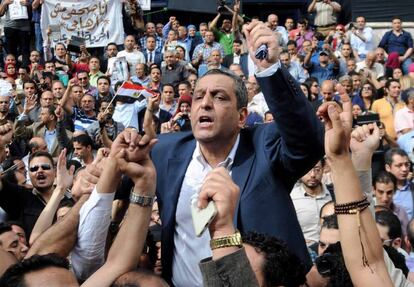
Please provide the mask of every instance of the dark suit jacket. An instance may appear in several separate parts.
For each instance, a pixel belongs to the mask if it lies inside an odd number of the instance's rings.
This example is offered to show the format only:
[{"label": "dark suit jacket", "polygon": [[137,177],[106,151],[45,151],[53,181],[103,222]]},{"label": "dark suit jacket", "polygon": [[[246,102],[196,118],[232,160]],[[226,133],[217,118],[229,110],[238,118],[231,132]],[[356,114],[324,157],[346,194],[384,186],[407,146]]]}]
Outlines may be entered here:
[{"label": "dark suit jacket", "polygon": [[[170,113],[162,109],[160,109],[159,116],[159,123],[157,129],[157,130],[161,130],[160,129],[161,124],[166,122],[170,120],[172,116]],[[147,109],[142,109],[138,114],[138,118],[139,132],[142,133],[143,131],[143,122],[146,110]]]},{"label": "dark suit jacket", "polygon": [[[157,51],[155,51],[154,60],[153,58],[153,63],[154,63],[159,67],[161,67],[161,64],[163,60],[163,54],[161,52]],[[148,54],[146,49],[144,51],[143,49],[143,53],[145,58],[146,63],[148,60]]]},{"label": "dark suit jacket", "polygon": [[[245,76],[248,77],[248,55],[247,53],[240,55],[240,65]],[[229,54],[224,57],[222,65],[228,68],[229,68],[232,63],[233,65],[233,54]]]},{"label": "dark suit jacket", "polygon": [[[301,92],[300,87],[285,68],[280,68],[275,74],[269,77],[257,78],[271,112],[275,117],[275,123],[258,125],[253,128],[242,129],[240,133],[240,140],[232,168],[232,177],[234,181],[240,188],[240,198],[235,215],[235,224],[241,233],[253,230],[275,236],[285,241],[293,252],[299,256],[309,271],[311,262],[290,196],[291,189],[296,181],[316,164],[323,154],[323,129],[310,104]],[[172,261],[174,249],[175,214],[182,183],[196,145],[196,141],[191,132],[160,135],[159,141],[152,151],[152,158],[157,170],[157,197],[161,212],[162,228],[162,255],[163,277],[170,281],[172,276]]]}]

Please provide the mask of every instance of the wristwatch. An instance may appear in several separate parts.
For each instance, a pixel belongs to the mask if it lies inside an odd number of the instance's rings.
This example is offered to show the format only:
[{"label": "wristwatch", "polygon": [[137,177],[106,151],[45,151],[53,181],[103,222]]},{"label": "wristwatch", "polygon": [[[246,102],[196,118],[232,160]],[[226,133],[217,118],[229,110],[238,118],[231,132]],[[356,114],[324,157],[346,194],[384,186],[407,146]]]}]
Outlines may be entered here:
[{"label": "wristwatch", "polygon": [[230,247],[234,246],[238,247],[242,247],[242,244],[241,235],[239,231],[236,231],[236,233],[232,235],[218,238],[212,239],[210,241],[210,246],[211,250],[213,250],[219,248]]},{"label": "wristwatch", "polygon": [[139,205],[143,207],[150,207],[153,205],[154,201],[155,198],[152,196],[145,196],[139,195],[133,192],[131,192],[130,195],[130,203],[133,203]]}]

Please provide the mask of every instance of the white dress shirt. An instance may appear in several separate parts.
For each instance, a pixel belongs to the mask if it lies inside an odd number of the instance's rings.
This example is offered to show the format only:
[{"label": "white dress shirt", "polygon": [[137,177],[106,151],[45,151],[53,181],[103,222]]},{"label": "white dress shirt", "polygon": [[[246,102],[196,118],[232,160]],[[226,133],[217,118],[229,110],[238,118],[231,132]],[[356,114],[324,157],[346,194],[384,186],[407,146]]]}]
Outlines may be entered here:
[{"label": "white dress shirt", "polygon": [[319,241],[320,225],[319,215],[321,207],[327,202],[332,200],[331,196],[325,185],[322,184],[322,190],[321,194],[313,197],[307,194],[303,184],[301,183],[294,187],[290,195],[291,195],[292,201],[294,205],[298,220],[305,238],[308,243],[314,243]]},{"label": "white dress shirt", "polygon": [[[358,36],[353,33],[349,33],[350,35],[350,43],[353,49],[358,51],[358,55],[365,55],[370,51],[374,50],[374,45],[372,40],[373,38],[373,32],[372,28],[368,27],[365,27],[362,32],[362,35],[365,39],[366,40],[365,42],[361,40]],[[358,33],[361,33],[361,32],[358,31]]]},{"label": "white dress shirt", "polygon": [[[185,174],[177,204],[176,219],[176,223],[174,235],[174,252],[172,268],[173,274],[172,281],[174,285],[178,287],[189,286],[203,286],[201,272],[198,264],[203,259],[212,256],[209,244],[211,237],[207,229],[200,237],[196,237],[193,225],[191,213],[191,201],[194,195],[198,193],[203,182],[208,173],[213,169],[207,162],[201,153],[199,143],[197,142],[191,161]],[[240,140],[240,134],[237,139],[225,161],[221,162],[218,166],[225,166],[230,171]]]},{"label": "white dress shirt", "polygon": [[135,66],[140,63],[144,63],[145,65],[145,58],[143,53],[139,51],[128,52],[125,50],[118,52],[117,57],[125,57],[129,67],[129,72],[130,76],[134,76],[136,75]]},{"label": "white dress shirt", "polygon": [[97,193],[96,185],[89,198],[84,204],[80,210],[79,215],[78,236],[76,244],[72,251],[71,256],[72,267],[77,278],[81,280],[85,280],[103,265],[105,261],[105,247],[108,230],[111,218],[112,204],[114,198],[115,192],[111,193]]}]

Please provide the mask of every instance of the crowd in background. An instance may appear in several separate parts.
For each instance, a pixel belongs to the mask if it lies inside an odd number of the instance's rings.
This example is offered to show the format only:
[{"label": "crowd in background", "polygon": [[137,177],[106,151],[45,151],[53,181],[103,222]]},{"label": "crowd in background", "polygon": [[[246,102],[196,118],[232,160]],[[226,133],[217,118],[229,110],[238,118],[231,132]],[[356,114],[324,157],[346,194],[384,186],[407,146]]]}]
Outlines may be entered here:
[{"label": "crowd in background", "polygon": [[[196,133],[192,105],[198,106],[207,90],[197,91],[198,80],[217,76],[217,83],[227,81],[230,73],[247,89],[246,116],[238,127],[243,130],[259,130],[284,124],[271,106],[257,61],[254,57],[256,45],[247,35],[256,33],[254,24],[262,20],[276,43],[278,69],[290,74],[286,87],[305,100],[303,106],[296,106],[294,100],[285,112],[295,114],[306,104],[316,118],[332,102],[352,114],[353,138],[345,137],[362,191],[369,203],[360,202],[355,213],[367,225],[368,215],[363,212],[369,204],[378,230],[362,227],[367,234],[378,232],[386,253],[374,253],[369,246],[377,240],[359,235],[363,258],[368,253],[368,262],[379,255],[385,262],[377,271],[386,268],[394,286],[410,286],[414,280],[414,190],[412,163],[414,159],[414,80],[413,39],[398,16],[390,19],[391,27],[375,44],[373,31],[362,14],[349,23],[337,23],[337,17],[342,5],[332,0],[312,1],[307,10],[315,17],[311,23],[307,14],[299,19],[288,17],[280,24],[276,11],[270,11],[266,19],[242,19],[239,0],[232,7],[224,6],[209,23],[183,23],[173,15],[163,23],[146,22],[141,31],[130,12],[134,1],[125,1],[123,13],[125,34],[124,44],[107,43],[105,47],[95,49],[81,44],[78,52],[68,51],[69,42],[52,45],[50,39],[42,39],[42,29],[51,35],[50,27],[40,27],[41,0],[19,1],[31,9],[30,19],[11,20],[8,7],[13,1],[3,0],[0,5],[4,35],[0,44],[0,154],[1,166],[0,203],[0,248],[12,254],[2,253],[1,273],[12,264],[34,255],[32,264],[42,266],[42,254],[55,253],[62,256],[48,255],[55,265],[66,268],[68,264],[61,257],[70,257],[71,269],[80,283],[99,275],[101,281],[91,281],[92,286],[109,286],[120,275],[139,266],[139,271],[120,278],[112,286],[138,282],[144,286],[163,286],[168,283],[178,286],[192,286],[203,279],[206,286],[223,286],[210,282],[203,268],[203,278],[186,274],[192,268],[185,257],[194,255],[186,250],[184,226],[192,224],[182,218],[188,214],[179,211],[182,198],[159,197],[164,203],[139,201],[155,196],[155,177],[160,182],[159,165],[174,166],[174,161],[157,163],[158,155],[153,156],[157,174],[149,162],[149,151],[158,136],[160,145],[167,136]],[[341,166],[333,163],[342,159],[327,149],[330,125],[325,127],[325,157],[321,157],[295,179],[277,169],[272,171],[286,176],[291,200],[312,265],[308,266],[289,251],[284,243],[273,237],[257,233],[242,234],[242,240],[268,256],[257,268],[264,278],[257,274],[254,263],[250,262],[260,286],[302,286],[306,279],[309,286],[364,286],[342,254],[350,246],[341,232],[341,204],[358,198],[345,198],[342,192],[343,183],[338,177]],[[225,155],[226,161],[203,165],[203,173],[183,174],[181,192],[194,189],[188,177],[207,176],[210,166],[225,168],[233,173],[236,151],[230,148]],[[166,231],[158,209],[173,213],[178,227],[169,231],[176,241],[169,251],[162,251]],[[268,151],[292,134],[305,131],[295,131],[293,125],[280,132],[282,140],[269,143],[263,150]],[[137,244],[122,244],[129,240],[126,227],[133,225],[134,216],[142,216],[144,222],[129,230]],[[209,197],[218,203],[218,219],[227,218],[219,195],[212,193]],[[150,212],[132,209],[129,200],[137,200],[140,206],[150,205]],[[227,100],[218,89],[211,103],[201,102],[204,106]],[[232,186],[231,178],[218,171],[222,186]],[[207,128],[215,119],[200,116],[200,125]],[[167,211],[165,200],[178,200],[177,207]],[[300,144],[311,146],[320,134],[315,134]],[[131,199],[134,191],[148,189],[141,198]],[[195,151],[189,167],[196,161],[205,164]],[[166,273],[161,263],[169,260],[172,269]],[[234,188],[232,196],[224,199],[237,201],[238,189]],[[135,252],[135,258],[122,261],[120,257]],[[284,249],[285,263],[275,263]],[[244,206],[229,209],[230,218]],[[296,262],[302,269],[296,269],[285,262]],[[137,92],[132,96],[124,92],[129,89]],[[256,149],[260,142],[253,142],[250,148]],[[330,111],[324,122],[332,120]],[[180,246],[184,255],[176,254]],[[135,157],[130,151],[137,148]],[[175,185],[175,179],[167,184]],[[165,254],[172,258],[161,258]]]}]

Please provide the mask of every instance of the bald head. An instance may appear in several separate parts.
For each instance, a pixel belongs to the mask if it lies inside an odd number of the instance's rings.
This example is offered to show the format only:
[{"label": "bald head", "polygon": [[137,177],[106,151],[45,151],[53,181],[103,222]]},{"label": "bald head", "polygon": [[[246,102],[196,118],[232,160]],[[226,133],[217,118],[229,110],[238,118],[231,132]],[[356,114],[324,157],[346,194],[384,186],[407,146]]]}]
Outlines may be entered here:
[{"label": "bald head", "polygon": [[37,151],[47,151],[47,145],[44,139],[40,137],[33,137],[29,142],[29,148],[31,153],[33,153]]},{"label": "bald head", "polygon": [[322,84],[321,89],[321,93],[324,99],[324,101],[331,101],[333,100],[334,92],[334,82],[331,80],[325,80]]},{"label": "bald head", "polygon": [[371,68],[375,62],[376,58],[376,53],[372,51],[371,51],[366,54],[366,60],[365,58],[366,66],[370,68]]},{"label": "bald head", "polygon": [[270,14],[267,19],[268,24],[271,29],[273,30],[277,28],[278,22],[278,16],[275,14]]}]

